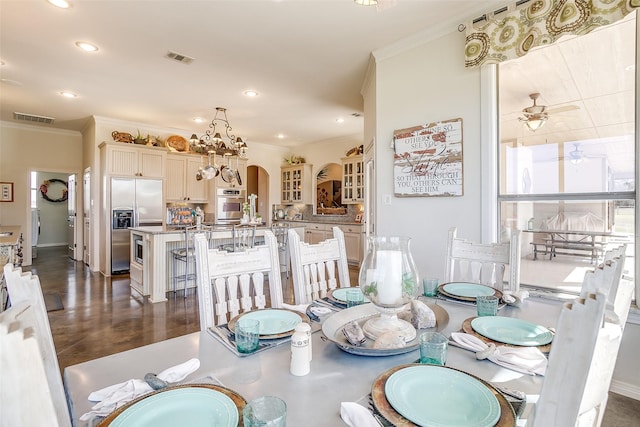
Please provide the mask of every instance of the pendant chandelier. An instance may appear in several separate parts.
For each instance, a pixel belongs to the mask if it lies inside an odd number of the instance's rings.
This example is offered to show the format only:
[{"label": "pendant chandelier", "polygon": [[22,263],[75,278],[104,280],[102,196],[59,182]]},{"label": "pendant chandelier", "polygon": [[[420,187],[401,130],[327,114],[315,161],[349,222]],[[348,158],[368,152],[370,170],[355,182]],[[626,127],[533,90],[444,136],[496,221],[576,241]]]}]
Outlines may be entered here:
[{"label": "pendant chandelier", "polygon": [[[220,107],[216,107],[216,112],[213,119],[209,124],[205,134],[199,137],[195,134],[191,135],[190,142],[193,151],[203,153],[214,153],[219,155],[232,156],[237,156],[242,158],[246,158],[247,150],[247,145],[240,137],[236,137],[232,132],[232,128],[228,120],[226,113],[226,108]],[[217,127],[224,125],[224,132],[228,140],[226,143]]]}]

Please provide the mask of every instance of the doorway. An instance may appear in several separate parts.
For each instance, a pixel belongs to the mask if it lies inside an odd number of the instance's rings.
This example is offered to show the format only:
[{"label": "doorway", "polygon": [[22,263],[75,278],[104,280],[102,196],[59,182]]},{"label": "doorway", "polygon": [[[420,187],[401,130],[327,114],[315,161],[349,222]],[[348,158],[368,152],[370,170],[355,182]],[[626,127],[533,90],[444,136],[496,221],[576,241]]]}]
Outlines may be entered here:
[{"label": "doorway", "polygon": [[30,171],[30,211],[31,219],[28,223],[31,251],[31,260],[37,257],[38,248],[59,246],[68,248],[68,254],[72,259],[76,259],[78,232],[75,226],[75,188],[76,174],[67,172],[43,171]]}]

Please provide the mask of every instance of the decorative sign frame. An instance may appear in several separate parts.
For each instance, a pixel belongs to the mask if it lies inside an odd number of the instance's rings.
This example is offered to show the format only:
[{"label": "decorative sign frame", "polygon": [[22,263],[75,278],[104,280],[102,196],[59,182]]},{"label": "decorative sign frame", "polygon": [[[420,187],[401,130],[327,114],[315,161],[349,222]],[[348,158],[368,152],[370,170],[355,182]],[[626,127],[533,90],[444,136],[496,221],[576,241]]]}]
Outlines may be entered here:
[{"label": "decorative sign frame", "polygon": [[0,202],[13,202],[13,182],[0,182]]},{"label": "decorative sign frame", "polygon": [[461,118],[457,118],[398,130],[394,130],[394,192],[396,196],[410,197],[415,196],[463,196],[463,165],[462,146],[463,138]]}]

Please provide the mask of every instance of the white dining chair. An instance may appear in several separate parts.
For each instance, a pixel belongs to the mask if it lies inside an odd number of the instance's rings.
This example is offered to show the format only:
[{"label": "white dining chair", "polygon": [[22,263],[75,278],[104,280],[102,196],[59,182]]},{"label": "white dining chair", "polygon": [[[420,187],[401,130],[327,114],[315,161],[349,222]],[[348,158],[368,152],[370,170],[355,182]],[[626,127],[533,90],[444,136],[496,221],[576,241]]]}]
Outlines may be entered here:
[{"label": "white dining chair", "polygon": [[2,343],[0,353],[0,366],[2,370],[0,377],[0,399],[2,406],[0,413],[0,426],[34,426],[38,425],[57,426],[71,426],[70,416],[53,339],[42,292],[38,276],[22,272],[20,268],[14,268],[12,264],[6,264],[4,269],[11,305],[6,311],[0,314],[0,339]]},{"label": "white dining chair", "polygon": [[301,240],[299,234],[293,229],[288,230],[289,248],[291,259],[291,268],[295,300],[295,304],[305,304],[317,299],[326,297],[327,293],[339,287],[350,287],[350,282],[344,235],[340,228],[333,226],[333,237],[315,244],[306,243]]},{"label": "white dining chair", "polygon": [[[457,237],[457,228],[453,227],[448,230],[447,252],[444,282],[464,281],[483,284],[493,287],[501,291],[518,291],[520,282],[520,258],[521,250],[520,246],[521,230],[513,230],[509,242],[485,244],[473,242]],[[506,283],[504,277],[507,266],[509,268],[509,272]]]},{"label": "white dining chair", "polygon": [[[617,269],[616,260],[600,266],[594,271],[587,273],[585,279],[595,286],[600,282],[603,286],[594,292],[586,292],[578,299],[564,305],[556,327],[556,331],[549,356],[548,367],[531,425],[534,427],[564,426],[597,427],[601,425],[608,398],[608,394],[624,329],[624,323],[608,321],[605,315],[608,298],[607,290],[608,282]],[[634,285],[632,281],[621,279],[617,287],[617,294],[614,298],[619,309],[628,312]]]},{"label": "white dining chair", "polygon": [[264,308],[268,305],[264,292],[264,278],[267,274],[270,299],[270,307],[277,308],[282,307],[283,295],[279,265],[277,240],[271,231],[265,229],[264,236],[265,244],[235,252],[209,248],[206,236],[200,233],[194,236],[197,287],[201,330],[206,330],[218,324],[224,324],[242,312]]}]

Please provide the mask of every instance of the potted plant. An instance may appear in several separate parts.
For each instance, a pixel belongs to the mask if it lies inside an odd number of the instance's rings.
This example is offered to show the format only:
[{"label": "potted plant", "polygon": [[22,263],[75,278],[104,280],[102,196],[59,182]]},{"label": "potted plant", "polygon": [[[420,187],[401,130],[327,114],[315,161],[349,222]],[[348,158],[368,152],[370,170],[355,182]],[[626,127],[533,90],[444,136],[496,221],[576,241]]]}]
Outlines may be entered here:
[{"label": "potted plant", "polygon": [[143,137],[138,128],[137,133],[137,134],[134,138],[134,142],[135,144],[144,145],[147,143],[147,138]]}]

